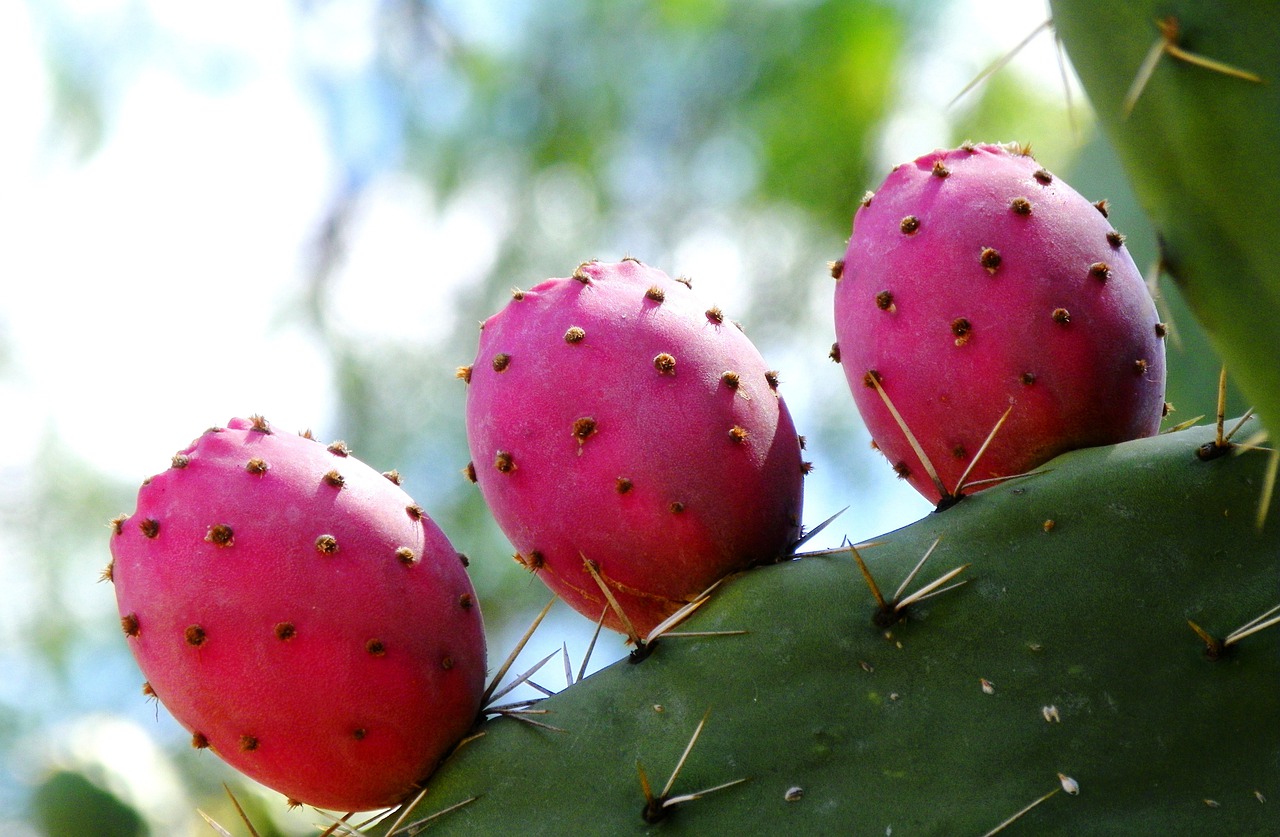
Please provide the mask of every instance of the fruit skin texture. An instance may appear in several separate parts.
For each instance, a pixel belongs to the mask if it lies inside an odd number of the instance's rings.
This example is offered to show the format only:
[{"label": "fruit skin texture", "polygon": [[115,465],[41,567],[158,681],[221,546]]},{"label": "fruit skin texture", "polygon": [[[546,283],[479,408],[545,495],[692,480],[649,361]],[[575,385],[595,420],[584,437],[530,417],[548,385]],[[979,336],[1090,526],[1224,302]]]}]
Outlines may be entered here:
[{"label": "fruit skin texture", "polygon": [[868,377],[873,371],[950,492],[1003,413],[1012,407],[1007,420],[966,482],[1021,474],[1068,450],[1114,443],[1157,434],[1163,410],[1165,382],[1164,331],[1142,277],[1101,208],[1040,167],[1030,155],[1001,145],[966,145],[958,149],[932,152],[897,168],[855,214],[853,230],[835,292],[835,319],[838,353],[856,403],[877,446],[909,483],[934,503],[944,500]]},{"label": "fruit skin texture", "polygon": [[[522,293],[483,324],[476,361],[463,375],[469,379],[466,412],[469,444],[479,488],[499,524],[518,551],[517,558],[581,614],[595,621],[606,607],[605,597],[584,567],[584,558],[594,562],[637,631],[642,635],[729,572],[781,559],[799,534],[803,475],[799,440],[787,408],[775,389],[777,379],[742,331],[680,281],[631,259],[614,264],[585,263],[569,278],[550,279]],[[624,628],[610,610],[604,624],[620,632]]]},{"label": "fruit skin texture", "polygon": [[337,447],[292,434],[276,433],[257,417],[207,432],[174,457],[174,466],[143,484],[134,515],[114,521],[110,570],[128,643],[152,691],[201,746],[208,746],[235,768],[298,802],[345,812],[393,805],[410,793],[477,720],[487,664],[481,615],[461,559],[444,534],[397,484]]}]

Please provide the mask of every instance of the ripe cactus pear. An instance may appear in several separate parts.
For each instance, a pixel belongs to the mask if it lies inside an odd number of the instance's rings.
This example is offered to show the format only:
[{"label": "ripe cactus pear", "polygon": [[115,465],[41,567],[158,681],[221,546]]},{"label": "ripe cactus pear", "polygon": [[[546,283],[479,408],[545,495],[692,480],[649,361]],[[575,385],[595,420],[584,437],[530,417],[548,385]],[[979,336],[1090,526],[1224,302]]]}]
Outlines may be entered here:
[{"label": "ripe cactus pear", "polygon": [[143,483],[134,515],[113,520],[111,577],[127,642],[147,680],[146,692],[157,697],[192,734],[193,746],[211,748],[234,768],[304,804],[345,811],[391,806],[409,794],[477,720],[487,670],[481,615],[461,557],[438,527],[399,486],[396,473],[381,474],[354,458],[341,442],[326,446],[308,437],[275,433],[264,419],[256,417],[209,430],[173,458],[172,467]]},{"label": "ripe cactus pear", "polygon": [[[1119,234],[1108,224],[1106,202],[1090,203],[1018,147],[967,144],[955,150],[938,150],[896,168],[875,193],[868,193],[857,211],[845,259],[835,265],[835,348],[860,412],[876,444],[901,475],[927,498],[944,507],[958,497],[962,476],[969,483],[1021,474],[1068,450],[1123,441],[1158,433],[1164,405],[1165,372],[1164,335],[1153,301]],[[881,395],[892,403],[937,473],[934,481]],[[966,470],[1006,410],[1007,419],[968,477]]]},{"label": "ripe cactus pear", "polygon": [[[629,259],[615,264],[585,263],[569,278],[550,279],[522,293],[483,324],[476,361],[459,372],[469,383],[466,412],[472,474],[503,531],[518,550],[516,558],[582,614],[596,620],[607,602],[584,563],[591,560],[639,634],[644,634],[727,573],[781,558],[797,537],[802,504],[801,442],[778,390],[778,378],[744,334],[717,309],[700,301],[687,282]],[[610,610],[604,623],[617,631],[625,628]]]}]

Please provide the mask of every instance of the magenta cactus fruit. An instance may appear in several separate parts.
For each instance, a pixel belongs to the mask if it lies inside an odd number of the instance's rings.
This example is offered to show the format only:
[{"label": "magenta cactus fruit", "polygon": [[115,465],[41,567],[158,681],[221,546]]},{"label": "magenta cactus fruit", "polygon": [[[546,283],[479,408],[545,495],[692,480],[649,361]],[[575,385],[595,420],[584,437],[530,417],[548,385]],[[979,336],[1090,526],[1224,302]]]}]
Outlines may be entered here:
[{"label": "magenta cactus fruit", "polygon": [[[879,190],[862,198],[843,263],[836,263],[835,322],[837,341],[831,356],[841,362],[859,410],[877,446],[903,478],[935,504],[954,501],[962,475],[967,484],[1025,473],[1062,452],[1156,434],[1164,407],[1165,373],[1164,328],[1138,269],[1108,221],[1106,202],[1090,203],[1018,147],[966,144],[958,149],[933,152],[894,169]],[[886,397],[918,442],[938,477],[936,482],[889,408]],[[966,470],[1006,410],[1009,415],[974,469],[965,477]]]},{"label": "magenta cactus fruit", "polygon": [[463,559],[436,525],[399,486],[396,473],[381,474],[354,458],[341,442],[326,446],[307,436],[278,433],[257,416],[208,431],[174,457],[172,467],[143,483],[134,515],[113,520],[109,577],[114,583],[123,631],[147,682],[146,693],[156,696],[191,733],[194,747],[209,747],[232,766],[299,802],[344,812],[394,805],[412,791],[477,721],[486,672],[484,629]]},{"label": "magenta cactus fruit", "polygon": [[[688,283],[630,259],[615,264],[585,263],[569,278],[551,279],[523,293],[483,324],[476,363],[459,371],[468,384],[466,414],[472,473],[497,521],[517,550],[516,558],[581,613],[595,621],[605,609],[606,598],[584,563],[590,560],[638,632],[644,634],[727,573],[782,558],[798,536],[802,502],[801,443],[778,389],[778,380],[740,328],[698,298]],[[604,620],[614,630],[625,629],[611,610]]]}]

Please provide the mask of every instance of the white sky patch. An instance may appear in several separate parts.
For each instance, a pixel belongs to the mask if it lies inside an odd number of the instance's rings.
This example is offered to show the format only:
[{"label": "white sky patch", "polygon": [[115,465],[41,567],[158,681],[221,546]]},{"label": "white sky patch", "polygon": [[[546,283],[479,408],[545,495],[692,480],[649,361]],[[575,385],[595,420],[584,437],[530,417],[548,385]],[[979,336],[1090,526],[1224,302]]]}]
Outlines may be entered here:
[{"label": "white sky patch", "polygon": [[499,242],[491,211],[478,196],[465,192],[443,209],[436,210],[422,181],[406,173],[387,173],[362,193],[349,229],[350,243],[335,280],[330,317],[345,337],[378,341],[396,341],[422,345],[439,345],[449,337],[456,321],[456,293],[459,288],[481,282],[491,266]]},{"label": "white sky patch", "polygon": [[[880,129],[878,165],[883,171],[946,144],[953,120],[982,97],[981,87],[971,90],[956,102],[951,102],[967,85],[994,62],[1012,50],[1051,16],[1047,3],[1039,0],[969,0],[944,4],[932,28],[921,33],[921,41],[908,44],[910,59],[898,75],[895,110]],[[1039,31],[999,73],[1011,73],[1029,81],[1046,96],[1065,102],[1066,96],[1053,31]],[[1068,63],[1067,74],[1073,103],[1082,103],[1086,100]],[[986,138],[997,142],[1027,139],[1020,137]],[[1063,131],[1069,130],[1064,118]]]},{"label": "white sky patch", "polygon": [[288,300],[298,292],[299,262],[328,189],[330,161],[315,117],[285,79],[260,78],[228,95],[199,94],[164,72],[145,72],[124,95],[114,130],[102,150],[82,166],[60,163],[45,171],[31,169],[7,194],[5,215],[13,236],[4,268],[11,278],[0,311],[9,326],[21,372],[70,447],[114,472],[137,470],[139,461],[154,461],[157,443],[167,450],[234,411],[279,409],[316,414],[328,404],[328,372],[313,345],[275,324]]}]

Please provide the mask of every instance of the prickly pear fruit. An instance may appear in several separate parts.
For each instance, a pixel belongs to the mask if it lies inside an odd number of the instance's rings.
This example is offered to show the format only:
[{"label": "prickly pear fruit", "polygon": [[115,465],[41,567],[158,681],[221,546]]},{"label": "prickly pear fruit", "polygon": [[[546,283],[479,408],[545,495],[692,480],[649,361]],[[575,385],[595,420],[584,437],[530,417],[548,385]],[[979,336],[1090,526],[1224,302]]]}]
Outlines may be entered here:
[{"label": "prickly pear fruit", "polygon": [[136,512],[114,520],[110,571],[128,644],[147,679],[146,693],[156,696],[192,734],[193,746],[210,748],[235,768],[301,803],[337,810],[365,810],[394,804],[410,793],[477,720],[487,667],[481,615],[463,561],[439,528],[399,486],[396,473],[381,474],[354,458],[340,441],[328,446],[301,435],[275,433],[264,419],[256,417],[209,430],[173,458],[172,467],[148,480],[139,491]]},{"label": "prickly pear fruit", "polygon": [[[469,383],[466,412],[472,474],[496,519],[518,551],[516,558],[577,610],[595,621],[608,602],[584,562],[590,561],[639,634],[644,634],[727,573],[781,558],[797,537],[802,503],[801,441],[777,388],[778,378],[741,330],[718,309],[701,302],[688,283],[630,259],[615,264],[585,263],[571,277],[548,280],[527,291],[517,291],[506,307],[483,323],[476,363],[459,371]],[[625,628],[610,609],[604,623],[620,632]]]},{"label": "prickly pear fruit", "polygon": [[[843,262],[836,264],[835,319],[837,343],[832,353],[842,364],[857,406],[876,444],[903,478],[933,502],[945,506],[961,494],[960,478],[968,484],[1021,474],[1068,450],[1124,441],[1157,433],[1164,406],[1164,325],[1119,233],[1108,224],[1106,202],[1090,203],[1018,147],[967,144],[955,150],[938,150],[896,168],[877,191],[863,198]],[[886,402],[892,404],[930,462],[922,462]],[[965,472],[1006,411],[1007,418],[971,472]]]}]

